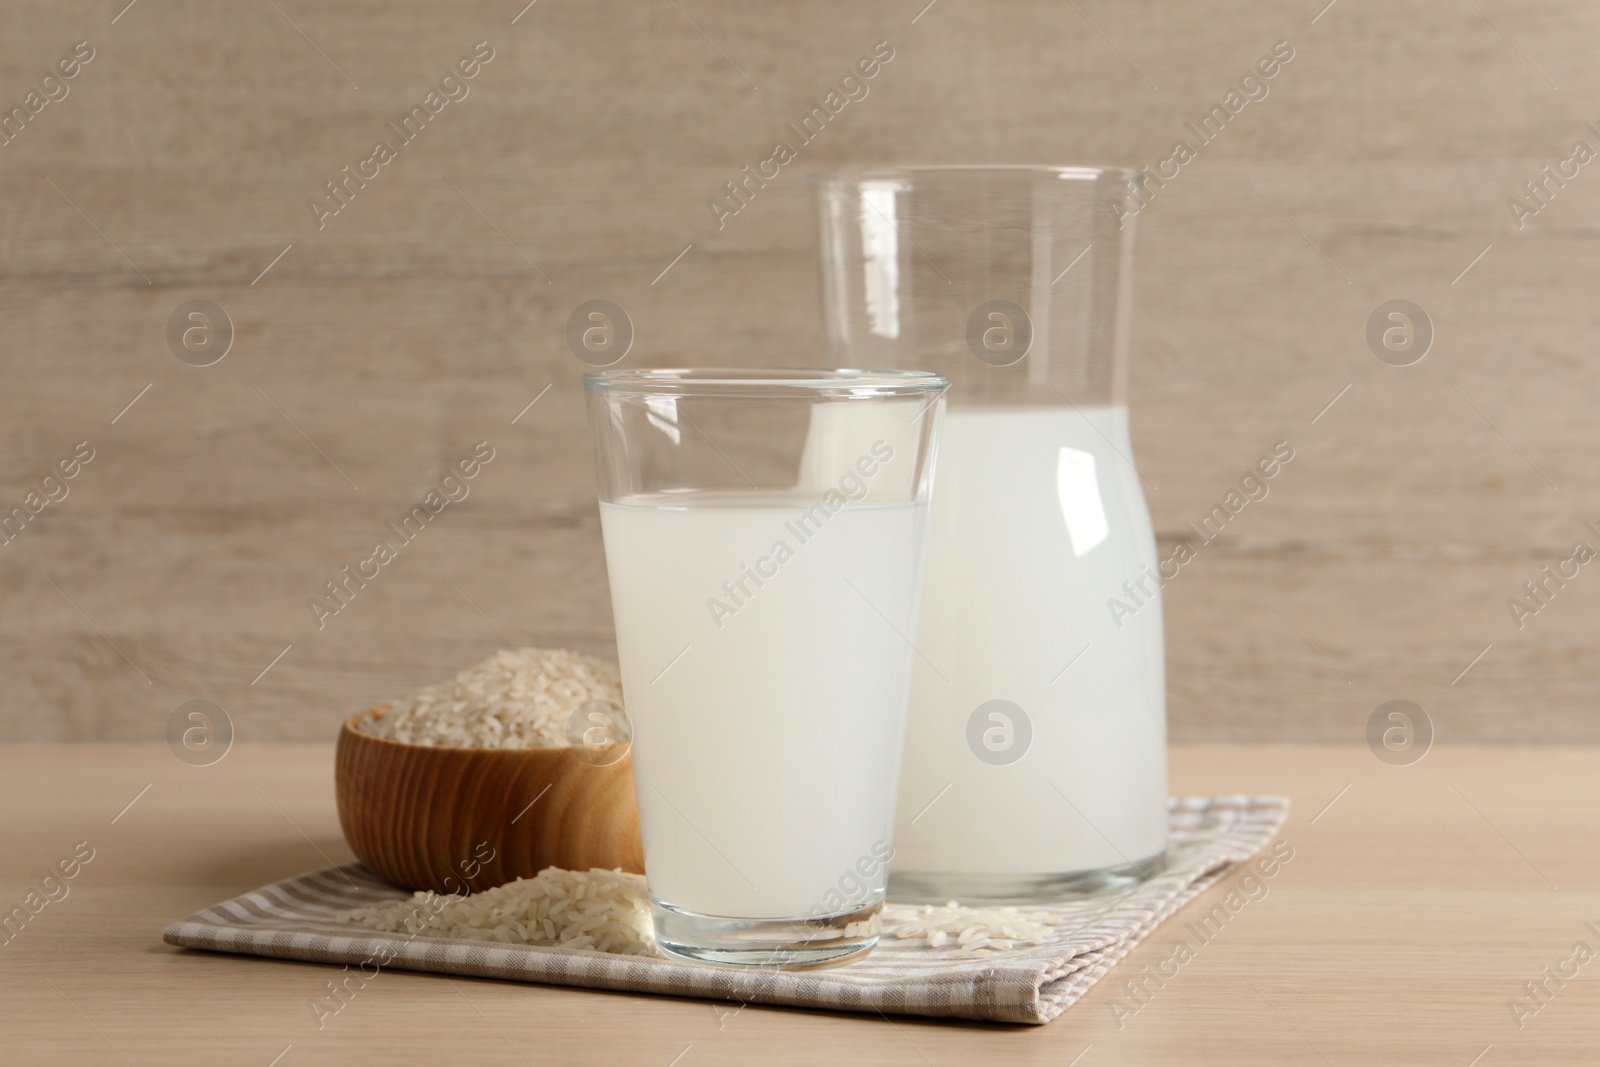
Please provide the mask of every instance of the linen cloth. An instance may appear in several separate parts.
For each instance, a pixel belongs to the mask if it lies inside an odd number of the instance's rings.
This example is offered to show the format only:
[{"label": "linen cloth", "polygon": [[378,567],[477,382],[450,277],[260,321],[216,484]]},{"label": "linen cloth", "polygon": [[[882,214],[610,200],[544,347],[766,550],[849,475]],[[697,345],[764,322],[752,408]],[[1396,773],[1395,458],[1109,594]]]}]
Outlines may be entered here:
[{"label": "linen cloth", "polygon": [[1288,814],[1287,798],[1237,795],[1170,799],[1168,867],[1147,882],[1095,897],[1018,909],[1025,912],[1048,912],[1061,923],[1056,938],[971,959],[954,956],[954,947],[931,948],[925,938],[897,939],[896,926],[916,911],[913,905],[887,904],[880,944],[863,959],[837,967],[807,971],[777,971],[571,949],[387,933],[336,920],[347,909],[408,899],[411,894],[381,881],[357,863],[309,872],[217,904],[166,928],[163,939],[174,946],[355,966],[392,956],[387,966],[418,971],[710,999],[875,1013],[952,1017],[1013,1023],[1046,1024],[1073,1004],[1162,922],[1266,846]]}]

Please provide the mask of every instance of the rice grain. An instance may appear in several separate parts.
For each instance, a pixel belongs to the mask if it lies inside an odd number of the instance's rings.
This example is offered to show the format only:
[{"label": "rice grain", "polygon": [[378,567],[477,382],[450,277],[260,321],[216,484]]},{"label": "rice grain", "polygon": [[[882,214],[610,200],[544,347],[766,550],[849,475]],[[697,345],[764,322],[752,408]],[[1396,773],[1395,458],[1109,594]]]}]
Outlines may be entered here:
[{"label": "rice grain", "polygon": [[520,879],[469,896],[445,895],[418,890],[410,900],[347,911],[338,919],[383,931],[426,936],[551,946],[634,955],[657,955],[644,876],[596,867],[586,872],[549,867],[530,879]]},{"label": "rice grain", "polygon": [[502,650],[457,674],[452,680],[419,689],[409,700],[395,703],[385,714],[363,718],[358,727],[367,734],[410,744],[445,747],[518,749],[568,746],[567,721],[573,711],[591,700],[605,700],[622,707],[623,697],[618,669],[614,664],[568,650],[525,648],[518,651]]}]

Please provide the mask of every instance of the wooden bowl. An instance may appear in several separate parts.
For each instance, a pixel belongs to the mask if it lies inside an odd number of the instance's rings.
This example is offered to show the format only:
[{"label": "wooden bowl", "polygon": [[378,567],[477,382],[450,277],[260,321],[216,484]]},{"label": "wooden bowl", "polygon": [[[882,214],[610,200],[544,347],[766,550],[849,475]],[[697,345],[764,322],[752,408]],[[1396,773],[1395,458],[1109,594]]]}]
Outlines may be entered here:
[{"label": "wooden bowl", "polygon": [[566,869],[615,868],[642,874],[643,863],[630,754],[608,764],[596,764],[585,750],[570,748],[514,749],[470,749],[414,745],[377,737],[357,729],[357,723],[388,711],[387,704],[352,715],[344,723],[337,743],[335,776],[338,811],[345,839],[361,862],[380,877],[402,888],[456,893],[485,890],[555,865]]}]

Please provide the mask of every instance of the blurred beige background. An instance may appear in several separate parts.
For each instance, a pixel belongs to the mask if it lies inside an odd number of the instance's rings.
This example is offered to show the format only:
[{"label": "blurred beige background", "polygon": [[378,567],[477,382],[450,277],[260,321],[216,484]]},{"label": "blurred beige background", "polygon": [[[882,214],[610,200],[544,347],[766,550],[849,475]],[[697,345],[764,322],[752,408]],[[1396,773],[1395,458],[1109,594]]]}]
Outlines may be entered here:
[{"label": "blurred beige background", "polygon": [[[1292,441],[1297,459],[1166,591],[1173,738],[1357,740],[1378,703],[1405,697],[1430,712],[1440,740],[1593,741],[1600,567],[1585,567],[1519,630],[1506,602],[1582,539],[1598,549],[1594,333],[1600,170],[1583,166],[1518,230],[1506,202],[1583,142],[1600,151],[1599,7],[1576,0],[1140,3],[1127,0],[761,4],[721,0],[402,2],[13,2],[0,11],[0,104],[27,120],[0,153],[0,506],[9,513],[82,441],[94,456],[0,551],[0,740],[159,739],[174,707],[196,697],[225,707],[242,739],[331,739],[342,715],[451,673],[511,640],[611,654],[612,632],[576,360],[565,344],[566,317],[586,299],[609,298],[630,311],[638,336],[626,365],[817,362],[821,336],[806,172],[848,163],[991,162],[1156,164],[1275,42],[1289,41],[1295,58],[1143,211],[1132,389],[1135,443],[1164,551],[1278,439]],[[870,88],[720,232],[706,204],[882,40],[895,52]],[[320,631],[307,603],[483,440],[495,454],[470,487]],[[308,202],[426,96],[481,41],[494,56],[322,229]],[[1402,369],[1379,362],[1364,337],[1374,308],[1400,297],[1423,307],[1437,335],[1425,360]],[[168,317],[189,300],[214,301],[233,321],[232,350],[209,368],[180,363],[166,341]],[[94,55],[68,82],[39,83],[84,40]]]}]

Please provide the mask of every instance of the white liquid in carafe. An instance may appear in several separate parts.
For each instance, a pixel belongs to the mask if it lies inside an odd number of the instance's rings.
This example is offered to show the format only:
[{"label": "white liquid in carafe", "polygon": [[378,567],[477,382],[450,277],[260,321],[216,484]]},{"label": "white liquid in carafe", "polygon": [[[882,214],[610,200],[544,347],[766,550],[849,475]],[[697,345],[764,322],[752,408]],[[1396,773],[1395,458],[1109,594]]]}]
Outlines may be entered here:
[{"label": "white liquid in carafe", "polygon": [[[1159,854],[1166,845],[1165,694],[1161,605],[1156,594],[1154,537],[1132,456],[1125,406],[947,411],[943,420],[931,511],[927,561],[895,835],[893,872],[1044,875],[1121,866]],[[1020,707],[1026,728],[1001,704],[999,720],[985,713],[974,734],[968,723],[980,706],[998,700]],[[1113,615],[1107,600],[1114,597],[1133,610]]]}]

